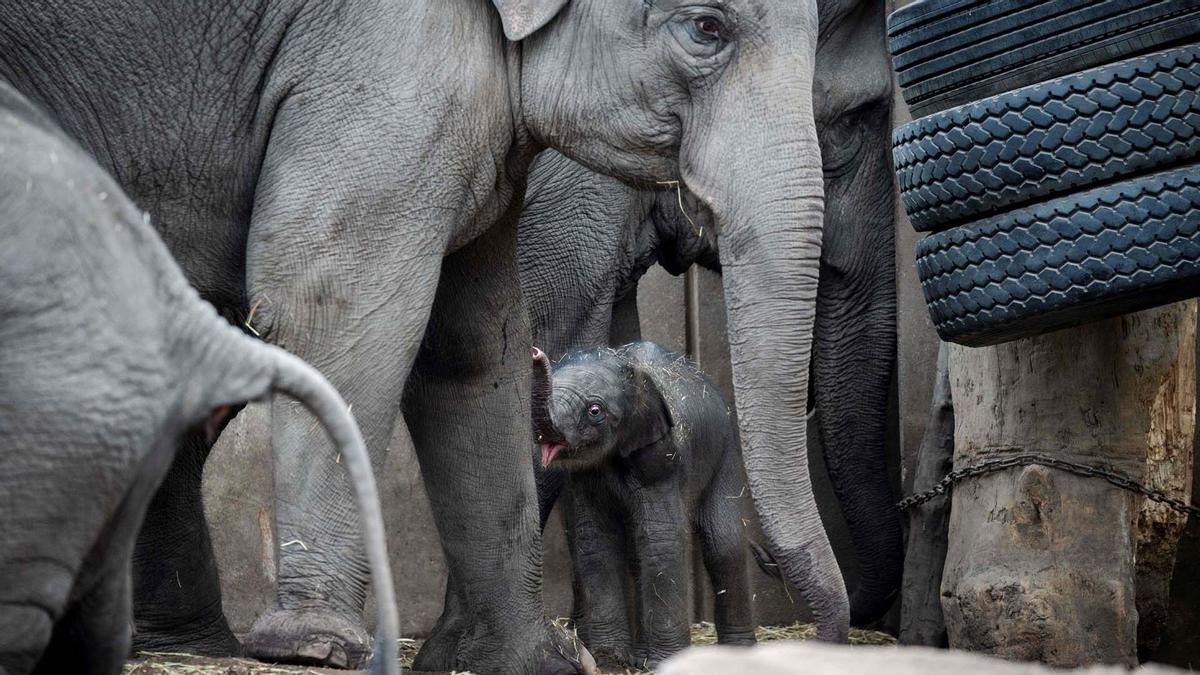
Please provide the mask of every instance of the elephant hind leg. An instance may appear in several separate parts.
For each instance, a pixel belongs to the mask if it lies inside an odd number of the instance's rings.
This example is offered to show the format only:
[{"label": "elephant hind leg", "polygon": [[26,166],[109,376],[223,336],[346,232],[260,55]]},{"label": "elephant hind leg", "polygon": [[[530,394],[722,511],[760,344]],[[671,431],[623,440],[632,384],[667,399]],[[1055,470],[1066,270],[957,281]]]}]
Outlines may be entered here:
[{"label": "elephant hind leg", "polygon": [[752,614],[744,530],[740,509],[741,499],[746,493],[739,466],[739,453],[734,449],[727,452],[715,478],[700,499],[696,522],[704,563],[713,588],[715,622],[719,644],[751,644],[755,642],[755,626]]},{"label": "elephant hind leg", "polygon": [[93,587],[71,605],[55,625],[52,637],[34,673],[39,674],[77,673],[116,674],[120,673],[129,654],[131,606],[128,558],[122,564],[113,567],[97,580]]},{"label": "elephant hind leg", "polygon": [[34,672],[46,674],[80,672],[115,675],[121,672],[130,652],[132,619],[131,580],[131,559],[135,538],[158,477],[167,467],[168,455],[150,456],[136,468],[136,474],[127,493],[95,540],[90,550],[79,565],[71,600],[55,624],[50,642]]},{"label": "elephant hind leg", "polygon": [[224,618],[217,568],[201,500],[201,476],[210,446],[202,430],[183,437],[173,463],[151,501],[137,539],[133,560],[134,612],[136,628],[134,647],[138,650],[178,651],[217,656],[236,654],[241,648]]},{"label": "elephant hind leg", "polygon": [[[31,569],[28,564],[25,569],[12,570],[0,565],[0,579],[4,579],[4,588],[0,588],[0,673],[11,675],[21,675],[31,672],[51,641],[55,622],[55,613],[61,611],[61,602],[48,606],[49,598],[29,598],[21,593],[31,588],[50,589],[52,595],[64,597],[71,584],[71,577],[59,568],[48,571],[59,579],[49,579],[41,570]],[[57,584],[61,586],[61,594],[53,587]]]}]

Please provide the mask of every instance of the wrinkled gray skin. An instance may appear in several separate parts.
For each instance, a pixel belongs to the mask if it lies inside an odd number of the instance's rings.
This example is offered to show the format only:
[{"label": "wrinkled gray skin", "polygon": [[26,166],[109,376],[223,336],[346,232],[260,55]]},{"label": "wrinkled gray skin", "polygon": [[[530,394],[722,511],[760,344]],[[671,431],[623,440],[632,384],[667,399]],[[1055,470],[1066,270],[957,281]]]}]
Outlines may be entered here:
[{"label": "wrinkled gray skin", "polygon": [[558,153],[547,151],[538,156],[532,167],[518,231],[518,259],[521,283],[530,315],[534,342],[555,361],[571,349],[609,345],[622,345],[640,339],[636,297],[639,280],[657,263],[673,275],[683,274],[692,263],[720,272],[716,230],[711,212],[689,192],[672,189],[648,190],[632,188],[616,180],[596,173]]},{"label": "wrinkled gray skin", "polygon": [[21,95],[0,81],[0,430],[0,673],[120,673],[129,651],[131,611],[130,568],[135,538],[153,494],[169,468],[180,438],[191,429],[215,435],[233,407],[277,391],[294,397],[326,427],[354,484],[363,518],[378,607],[376,672],[399,673],[396,644],[398,623],[376,486],[363,440],[342,399],[321,375],[292,355],[244,335],[226,323],[196,294],[150,225],[112,179]]},{"label": "wrinkled gray skin", "polygon": [[[661,0],[650,5],[636,0],[355,0],[236,0],[220,3],[131,0],[0,0],[0,76],[41,105],[146,209],[191,283],[230,320],[241,321],[320,368],[352,405],[377,468],[391,438],[401,397],[448,563],[470,623],[439,628],[423,665],[495,672],[560,672],[578,669],[568,643],[543,618],[535,487],[529,462],[527,318],[517,283],[516,226],[529,161],[544,147],[556,148],[594,170],[639,185],[679,179],[713,212],[718,232],[746,469],[773,556],[813,607],[822,638],[844,641],[849,620],[846,592],[816,510],[807,470],[804,417],[824,207],[813,93],[818,20],[815,0]],[[305,542],[279,549],[277,609],[256,621],[246,644],[249,653],[270,659],[348,665],[360,663],[366,569],[344,476],[327,461],[328,443],[295,405],[277,398],[272,410],[278,542]],[[237,647],[221,613],[218,584],[198,494],[206,442],[187,438],[146,517],[135,556],[135,618],[141,647],[225,651]],[[863,100],[888,96],[885,55],[881,49],[878,85]]]},{"label": "wrinkled gray skin", "polygon": [[[814,369],[817,410],[830,478],[848,523],[863,575],[851,598],[851,620],[857,625],[870,623],[887,611],[899,590],[903,559],[901,527],[885,461],[885,428],[890,381],[895,359],[895,314],[893,202],[888,154],[890,98],[878,95],[882,68],[884,14],[879,7],[862,7],[845,15],[836,3],[825,3],[817,57],[817,131],[822,144],[827,203],[817,302]],[[518,234],[521,281],[529,304],[535,343],[555,359],[573,348],[632,342],[640,337],[636,312],[636,282],[656,261],[675,275],[693,263],[719,271],[711,213],[687,192],[638,190],[591,171],[556,153],[543,153],[533,165]],[[542,471],[535,461],[543,525],[563,483],[559,471]]]},{"label": "wrinkled gray skin", "polygon": [[[571,352],[554,365],[551,378],[547,356],[535,350],[534,359],[543,361],[544,384],[539,383],[536,362],[533,388],[547,387],[546,410],[535,422],[543,464],[566,472],[573,528],[569,531],[576,602],[572,616],[579,635],[594,654],[612,656],[625,665],[648,670],[689,644],[690,612],[686,579],[689,533],[696,530],[715,597],[715,622],[719,643],[752,644],[755,640],[739,498],[744,493],[739,442],[731,411],[714,383],[683,357],[651,342],[638,342],[617,349],[595,348]],[[631,590],[635,601],[632,608],[626,602]]]}]

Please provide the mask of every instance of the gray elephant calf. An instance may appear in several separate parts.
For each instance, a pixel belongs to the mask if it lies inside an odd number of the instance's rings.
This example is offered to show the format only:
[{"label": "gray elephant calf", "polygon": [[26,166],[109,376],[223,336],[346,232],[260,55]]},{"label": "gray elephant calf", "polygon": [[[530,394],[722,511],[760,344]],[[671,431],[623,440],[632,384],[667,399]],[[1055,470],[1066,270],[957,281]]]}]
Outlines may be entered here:
[{"label": "gray elephant calf", "polygon": [[396,673],[397,618],[376,490],[362,438],[342,399],[321,375],[294,356],[238,332],[197,296],[152,228],[111,178],[23,97],[0,81],[0,673],[119,673],[129,652],[131,615],[130,568],[135,538],[149,504],[172,461],[180,436],[199,427],[213,435],[241,402],[277,392],[293,395],[325,424],[356,487],[379,604],[377,667]]},{"label": "gray elephant calf", "polygon": [[[715,593],[715,623],[721,644],[754,643],[743,532],[737,498],[744,493],[739,442],[728,406],[715,385],[684,358],[650,342],[637,342],[615,350],[603,348],[570,352],[550,371],[547,356],[534,350],[534,423],[544,465],[566,469],[576,519],[569,535],[576,582],[575,623],[588,649],[614,657],[628,665],[653,668],[659,661],[689,645],[689,610],[687,606],[687,537],[693,527],[699,532],[705,564]],[[630,629],[626,589],[630,571],[636,585],[636,633]]]}]

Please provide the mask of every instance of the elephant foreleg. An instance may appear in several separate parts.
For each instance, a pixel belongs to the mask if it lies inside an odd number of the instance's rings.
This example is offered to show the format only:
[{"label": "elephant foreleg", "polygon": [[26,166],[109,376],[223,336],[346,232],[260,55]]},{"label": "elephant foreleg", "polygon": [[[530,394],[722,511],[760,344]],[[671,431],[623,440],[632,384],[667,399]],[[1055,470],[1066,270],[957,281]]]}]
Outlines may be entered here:
[{"label": "elephant foreleg", "polygon": [[[950,495],[939,495],[922,505],[911,508],[908,515],[909,533],[905,560],[907,568],[903,584],[900,640],[904,644],[944,647],[947,643],[947,634],[941,603],[941,587],[945,560],[947,555],[950,502]],[[954,413],[949,374],[949,349],[947,343],[940,343],[937,358],[937,372],[929,415],[922,441],[918,449],[917,465],[913,479],[913,492],[919,493],[932,488],[953,468],[954,442]]]},{"label": "elephant foreleg", "polygon": [[704,563],[714,592],[714,620],[720,644],[749,644],[755,642],[755,627],[752,613],[744,528],[741,518],[740,502],[746,495],[745,482],[741,479],[740,454],[735,446],[728,450],[713,482],[701,497],[698,507],[697,526]]},{"label": "elephant foreleg", "polygon": [[[561,654],[571,658],[573,647],[559,643],[543,616],[541,597],[541,544],[530,450],[530,331],[518,284],[514,230],[501,224],[446,258],[425,339],[405,396],[405,411],[452,579],[469,615],[469,626],[443,624],[443,629],[465,630],[465,637],[433,635],[434,644],[457,644],[453,663],[432,664],[429,651],[421,656],[424,667],[506,673],[532,673],[549,666],[541,661]],[[563,663],[562,673],[574,670]]]},{"label": "elephant foreleg", "polygon": [[690,580],[687,576],[687,518],[676,486],[670,485],[641,488],[638,502],[631,515],[631,526],[636,558],[638,636],[634,665],[640,668],[652,670],[663,660],[688,646],[690,624],[687,596]]},{"label": "elephant foreleg", "polygon": [[641,340],[640,319],[637,303],[637,288],[635,284],[632,289],[623,297],[614,301],[612,312],[612,320],[609,326],[608,342],[610,346],[620,346]]},{"label": "elephant foreleg", "polygon": [[[297,354],[323,373],[344,397],[360,427],[376,472],[380,470],[393,434],[401,398],[429,316],[443,251],[431,243],[421,247],[411,231],[400,231],[360,248],[348,241],[345,227],[320,227],[283,220],[265,220],[252,226],[248,265],[252,328],[265,338]],[[258,618],[245,641],[246,652],[264,660],[317,664],[347,668],[362,668],[371,652],[370,636],[362,620],[368,572],[355,498],[341,460],[323,429],[300,403],[281,396],[273,397],[271,412],[278,565],[277,603],[274,610]]]},{"label": "elephant foreleg", "polygon": [[447,578],[447,582],[442,613],[413,663],[413,671],[437,671],[450,669],[456,660],[460,641],[470,626],[470,619],[466,602],[462,595],[462,589],[451,572]]},{"label": "elephant foreleg", "polygon": [[569,485],[563,499],[566,532],[571,554],[574,601],[572,617],[580,638],[596,656],[613,659],[625,666],[633,661],[633,641],[628,600],[630,594],[626,531],[615,509],[609,504],[604,503],[586,486],[595,479],[586,473],[567,478]]}]

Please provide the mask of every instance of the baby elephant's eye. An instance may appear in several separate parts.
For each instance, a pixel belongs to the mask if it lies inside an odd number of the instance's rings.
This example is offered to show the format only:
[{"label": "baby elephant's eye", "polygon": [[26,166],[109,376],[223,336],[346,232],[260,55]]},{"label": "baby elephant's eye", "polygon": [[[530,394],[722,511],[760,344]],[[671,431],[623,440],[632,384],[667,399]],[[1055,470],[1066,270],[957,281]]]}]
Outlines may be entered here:
[{"label": "baby elephant's eye", "polygon": [[599,426],[605,423],[606,415],[603,405],[597,401],[592,401],[588,403],[586,410],[588,423]]}]

